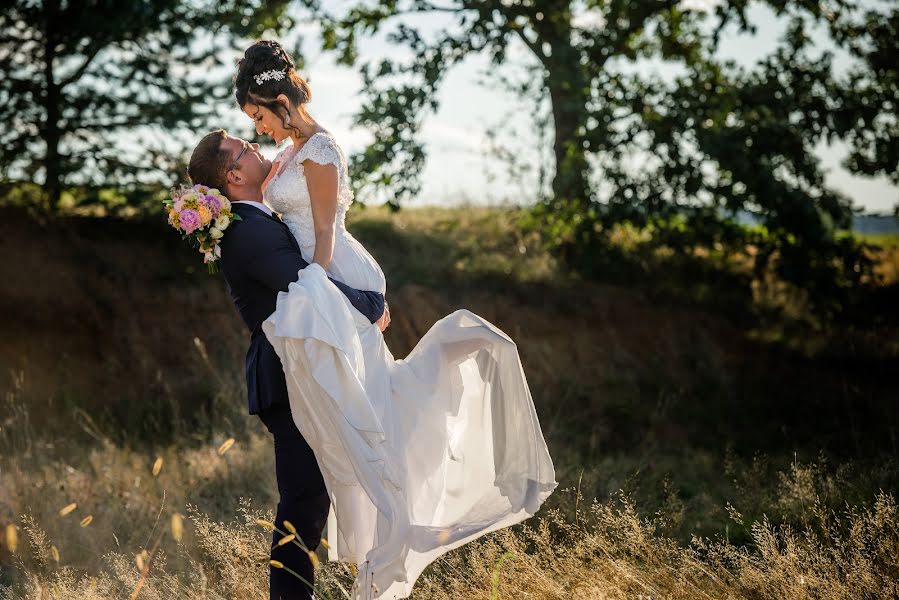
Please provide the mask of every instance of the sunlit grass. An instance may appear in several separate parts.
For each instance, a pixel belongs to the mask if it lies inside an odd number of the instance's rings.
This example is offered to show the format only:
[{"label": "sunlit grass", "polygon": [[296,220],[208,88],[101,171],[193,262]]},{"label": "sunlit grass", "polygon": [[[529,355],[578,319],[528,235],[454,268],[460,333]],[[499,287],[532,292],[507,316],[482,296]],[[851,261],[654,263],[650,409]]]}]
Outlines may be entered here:
[{"label": "sunlit grass", "polygon": [[[715,537],[694,536],[688,544],[671,536],[685,516],[683,501],[671,495],[654,512],[642,512],[628,492],[593,501],[573,489],[558,491],[538,517],[519,527],[495,533],[440,558],[420,579],[413,598],[435,600],[490,598],[796,598],[893,598],[899,591],[899,564],[894,559],[899,543],[899,515],[894,496],[884,492],[859,498],[853,490],[858,480],[820,464],[795,464],[774,474],[766,464],[733,464],[716,476],[737,482],[732,502],[720,507],[729,514],[728,525]],[[292,523],[275,523],[269,507],[274,506],[270,441],[261,430],[238,440],[222,434],[155,451],[122,448],[106,441],[83,449],[82,453],[60,456],[37,436],[0,452],[0,523],[5,533],[0,549],[0,596],[3,600],[50,599],[265,599],[271,530],[281,531],[283,543],[301,544]],[[355,570],[344,564],[321,562],[315,554],[317,598],[346,598]],[[566,454],[560,454],[560,471],[572,471]],[[873,478],[886,483],[891,479],[872,473]],[[14,413],[26,420],[27,409]]]},{"label": "sunlit grass", "polygon": [[503,286],[564,280],[557,259],[548,249],[537,231],[524,231],[519,222],[528,211],[518,208],[488,208],[482,207],[442,208],[428,207],[405,209],[395,214],[383,208],[356,209],[349,213],[347,226],[351,233],[360,239],[379,261],[389,277],[389,286],[394,289],[408,282],[435,285],[449,281],[468,286],[490,283],[491,278]]},{"label": "sunlit grass", "polygon": [[877,245],[885,248],[899,246],[899,233],[865,233],[855,232],[854,235],[857,239],[867,243]]},{"label": "sunlit grass", "polygon": [[[817,599],[894,598],[899,592],[899,565],[894,558],[899,542],[899,511],[893,496],[882,492],[866,507],[849,506],[834,512],[812,501],[807,507],[807,518],[802,526],[779,525],[767,518],[748,523],[736,508],[730,507],[734,527],[747,530],[750,544],[736,545],[724,538],[695,538],[686,547],[664,536],[666,513],[642,516],[626,496],[605,502],[587,502],[568,489],[556,509],[547,510],[522,526],[491,534],[439,559],[419,580],[413,598],[435,600],[522,598],[592,599],[597,598],[800,598]],[[263,517],[245,501],[230,520],[215,521],[194,507],[189,508],[192,544],[168,542],[164,551],[155,543],[151,549],[125,549],[110,543],[101,562],[93,570],[73,566],[63,546],[60,553],[50,541],[62,533],[27,515],[20,520],[28,541],[11,557],[13,586],[0,589],[4,600],[23,600],[33,598],[108,600],[122,598],[259,599],[267,597],[269,529],[256,524]],[[352,583],[352,570],[339,563],[322,563],[316,567],[317,597],[345,598]],[[815,489],[804,490],[813,497]]]}]

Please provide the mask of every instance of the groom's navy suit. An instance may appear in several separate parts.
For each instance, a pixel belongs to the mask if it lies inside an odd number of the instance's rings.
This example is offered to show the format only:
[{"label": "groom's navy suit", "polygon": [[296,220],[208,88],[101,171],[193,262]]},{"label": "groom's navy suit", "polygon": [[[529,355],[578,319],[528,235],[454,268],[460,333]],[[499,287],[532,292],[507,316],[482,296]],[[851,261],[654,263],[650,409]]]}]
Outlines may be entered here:
[{"label": "groom's navy suit", "polygon": [[[273,404],[287,403],[286,383],[280,361],[262,331],[262,323],[274,312],[278,292],[287,290],[289,284],[297,280],[298,271],[309,265],[302,257],[298,243],[285,224],[274,216],[270,216],[252,205],[236,203],[231,207],[243,220],[231,224],[221,242],[221,267],[237,309],[251,333],[251,344],[246,358],[249,410],[250,414],[258,414]],[[345,294],[356,309],[374,324],[384,313],[384,297],[376,292],[354,290],[339,281],[331,281]]]},{"label": "groom's navy suit", "polygon": [[[252,205],[236,203],[231,208],[242,218],[229,227],[221,241],[221,267],[237,310],[252,334],[246,360],[249,413],[259,415],[274,437],[277,480],[280,496],[276,520],[277,527],[284,530],[283,521],[288,520],[297,528],[299,536],[311,551],[318,546],[327,518],[330,502],[324,482],[313,453],[294,424],[290,410],[285,378],[280,360],[262,330],[262,322],[275,311],[277,295],[297,279],[298,271],[308,266],[294,237],[285,224]],[[279,547],[274,546],[281,537],[277,532],[273,536],[272,559],[278,560],[308,581],[313,582],[313,569],[307,554],[292,543]],[[285,570],[272,568],[271,573],[271,600],[310,599],[312,591]],[[384,312],[384,297],[377,292],[359,291],[332,280],[349,299],[353,306],[374,324]]]}]

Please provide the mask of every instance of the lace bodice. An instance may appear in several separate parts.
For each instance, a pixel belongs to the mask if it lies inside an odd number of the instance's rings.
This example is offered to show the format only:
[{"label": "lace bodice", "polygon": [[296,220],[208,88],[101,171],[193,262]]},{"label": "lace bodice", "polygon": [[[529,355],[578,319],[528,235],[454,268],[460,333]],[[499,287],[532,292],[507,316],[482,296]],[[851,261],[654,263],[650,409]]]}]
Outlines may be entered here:
[{"label": "lace bodice", "polygon": [[333,137],[329,133],[320,132],[313,134],[300,149],[296,150],[291,146],[282,151],[275,159],[279,169],[266,188],[265,193],[265,202],[281,215],[303,247],[314,246],[315,238],[311,201],[304,173],[303,161],[310,160],[323,165],[334,164],[338,169],[338,188],[336,226],[338,230],[345,230],[345,213],[353,201],[353,194],[350,188],[346,158]]},{"label": "lace bodice", "polygon": [[335,243],[332,258],[327,270],[328,275],[356,289],[377,291],[386,294],[386,282],[382,269],[366,249],[345,228],[345,217],[348,207],[353,203],[353,195],[349,183],[346,158],[333,137],[326,133],[316,133],[297,151],[291,146],[277,156],[278,170],[265,189],[265,202],[281,215],[283,220],[298,241],[303,258],[309,263],[313,260],[316,240],[311,201],[304,172],[303,161],[310,160],[323,165],[333,164],[338,168],[338,188],[335,227]]}]

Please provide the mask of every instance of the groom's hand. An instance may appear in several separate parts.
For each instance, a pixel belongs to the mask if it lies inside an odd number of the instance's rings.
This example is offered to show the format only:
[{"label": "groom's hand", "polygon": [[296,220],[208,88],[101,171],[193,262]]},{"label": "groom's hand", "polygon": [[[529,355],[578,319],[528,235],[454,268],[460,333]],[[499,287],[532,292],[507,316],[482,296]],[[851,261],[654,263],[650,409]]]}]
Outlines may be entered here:
[{"label": "groom's hand", "polygon": [[385,300],[384,307],[384,312],[376,324],[381,332],[385,331],[389,325],[391,320],[390,317],[389,306]]}]

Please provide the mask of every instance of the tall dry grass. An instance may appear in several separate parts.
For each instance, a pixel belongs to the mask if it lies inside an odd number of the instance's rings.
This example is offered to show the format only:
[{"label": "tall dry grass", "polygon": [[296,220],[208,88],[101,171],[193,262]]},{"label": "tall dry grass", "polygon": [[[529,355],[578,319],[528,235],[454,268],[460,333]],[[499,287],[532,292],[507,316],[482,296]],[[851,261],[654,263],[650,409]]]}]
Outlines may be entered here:
[{"label": "tall dry grass", "polygon": [[[685,515],[676,496],[654,513],[642,512],[625,492],[605,501],[586,499],[574,488],[558,492],[540,515],[521,526],[492,534],[440,558],[419,580],[413,598],[433,600],[482,599],[517,599],[786,598],[819,599],[895,598],[899,592],[899,513],[894,496],[886,491],[850,504],[848,477],[820,462],[793,465],[774,474],[758,461],[748,468],[733,464],[719,477],[739,479],[740,495],[727,507],[731,523],[719,537],[695,537],[686,544],[671,535]],[[257,520],[271,521],[274,485],[269,438],[261,429],[232,438],[225,432],[160,449],[124,448],[104,438],[85,448],[50,442],[27,428],[29,409],[17,403],[14,391],[6,399],[11,410],[0,437],[0,600],[64,599],[83,600],[144,599],[229,600],[266,598],[270,534]],[[344,598],[353,578],[347,565],[323,562],[317,572],[318,598]]]},{"label": "tall dry grass", "polygon": [[[895,598],[899,592],[899,513],[893,495],[879,494],[870,508],[849,507],[839,513],[815,509],[815,518],[802,529],[775,525],[767,519],[751,524],[751,544],[738,546],[723,539],[695,539],[686,547],[659,533],[665,516],[642,517],[626,497],[605,503],[586,503],[575,493],[568,490],[563,510],[551,509],[522,526],[492,534],[438,560],[420,579],[412,598],[439,600],[517,598],[548,599],[608,599],[779,598],[828,599]],[[19,583],[0,589],[0,598],[11,600],[38,598],[93,600],[110,600],[124,597],[154,599],[237,599],[266,597],[268,533],[254,522],[261,515],[244,501],[236,518],[226,522],[213,520],[192,508],[190,517],[195,545],[179,544],[174,549],[181,567],[172,570],[167,553],[154,553],[151,565],[120,549],[110,549],[95,572],[78,569],[52,559],[51,534],[27,516],[20,523],[29,540],[18,549],[13,564]],[[327,562],[317,570],[319,597],[343,598],[352,578],[346,566]],[[741,514],[732,509],[734,521],[743,526]]]}]

